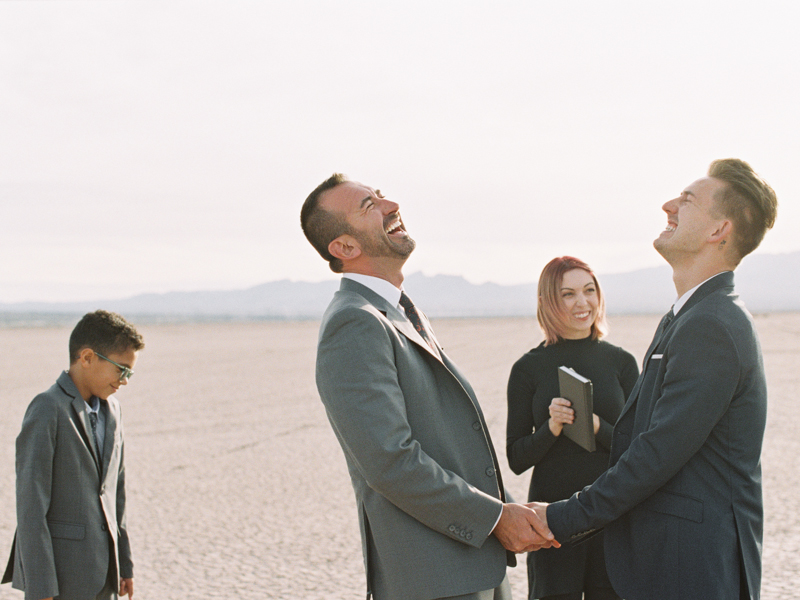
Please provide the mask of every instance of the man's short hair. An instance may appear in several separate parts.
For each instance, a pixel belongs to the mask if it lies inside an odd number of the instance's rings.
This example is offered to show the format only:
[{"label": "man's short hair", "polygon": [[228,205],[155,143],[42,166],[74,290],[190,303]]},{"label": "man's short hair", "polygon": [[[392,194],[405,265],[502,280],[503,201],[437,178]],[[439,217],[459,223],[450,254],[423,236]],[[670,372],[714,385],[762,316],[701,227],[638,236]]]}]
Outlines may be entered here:
[{"label": "man's short hair", "polygon": [[341,260],[331,255],[328,249],[329,244],[338,237],[352,232],[343,214],[326,210],[319,206],[320,199],[323,193],[349,180],[345,174],[335,173],[318,186],[306,199],[301,210],[301,227],[307,239],[317,251],[329,264],[330,269],[336,273],[342,273],[343,265]]},{"label": "man's short hair", "polygon": [[715,195],[716,209],[733,223],[733,248],[738,256],[737,264],[744,257],[756,249],[763,239],[767,230],[771,229],[775,223],[777,211],[777,197],[770,185],[754,172],[750,165],[742,160],[729,158],[717,160],[711,163],[707,176],[723,181],[727,185]]},{"label": "man's short hair", "polygon": [[101,354],[108,356],[112,354],[125,352],[130,349],[137,351],[144,348],[144,341],[133,325],[126,321],[121,315],[103,310],[98,310],[83,316],[72,331],[69,341],[70,364],[76,363],[82,349],[89,348]]}]

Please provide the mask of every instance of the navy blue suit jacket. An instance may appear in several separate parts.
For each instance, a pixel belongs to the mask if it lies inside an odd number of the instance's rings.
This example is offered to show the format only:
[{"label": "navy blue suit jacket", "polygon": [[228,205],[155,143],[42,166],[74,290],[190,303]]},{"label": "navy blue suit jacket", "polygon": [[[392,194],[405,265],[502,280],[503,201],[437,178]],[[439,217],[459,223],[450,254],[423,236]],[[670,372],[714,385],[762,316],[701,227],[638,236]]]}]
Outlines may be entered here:
[{"label": "navy blue suit jacket", "polygon": [[760,591],[763,518],[760,457],[766,418],[766,385],[761,353],[753,321],[733,292],[733,272],[725,272],[703,283],[666,327],[660,326],[644,360],[642,372],[615,426],[609,469],[593,484],[569,499],[548,506],[548,523],[559,542],[571,542],[605,526],[606,565],[616,592],[627,599],[724,600],[741,597],[759,599]]}]

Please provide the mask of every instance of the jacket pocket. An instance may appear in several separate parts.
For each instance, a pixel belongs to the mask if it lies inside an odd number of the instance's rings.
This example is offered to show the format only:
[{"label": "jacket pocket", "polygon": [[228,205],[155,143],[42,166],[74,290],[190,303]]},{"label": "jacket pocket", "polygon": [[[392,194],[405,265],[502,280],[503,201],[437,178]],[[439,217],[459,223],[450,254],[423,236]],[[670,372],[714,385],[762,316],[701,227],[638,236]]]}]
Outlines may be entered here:
[{"label": "jacket pocket", "polygon": [[685,519],[698,523],[703,523],[703,512],[704,506],[702,500],[692,497],[677,493],[659,490],[645,502],[645,506],[652,511]]},{"label": "jacket pocket", "polygon": [[83,540],[85,537],[85,525],[53,521],[48,521],[48,526],[50,531],[51,537],[55,538],[75,540]]}]

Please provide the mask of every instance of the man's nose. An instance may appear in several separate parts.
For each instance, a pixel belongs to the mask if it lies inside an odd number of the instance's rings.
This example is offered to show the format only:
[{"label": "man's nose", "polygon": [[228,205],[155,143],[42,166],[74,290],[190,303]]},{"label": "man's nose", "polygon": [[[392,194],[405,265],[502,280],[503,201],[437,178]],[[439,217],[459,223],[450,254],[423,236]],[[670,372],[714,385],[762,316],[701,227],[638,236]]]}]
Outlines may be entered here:
[{"label": "man's nose", "polygon": [[399,204],[387,199],[381,199],[381,208],[382,212],[386,215],[391,214],[399,210]]},{"label": "man's nose", "polygon": [[679,198],[675,198],[665,202],[662,206],[662,210],[669,214],[677,212],[677,203],[679,200]]}]

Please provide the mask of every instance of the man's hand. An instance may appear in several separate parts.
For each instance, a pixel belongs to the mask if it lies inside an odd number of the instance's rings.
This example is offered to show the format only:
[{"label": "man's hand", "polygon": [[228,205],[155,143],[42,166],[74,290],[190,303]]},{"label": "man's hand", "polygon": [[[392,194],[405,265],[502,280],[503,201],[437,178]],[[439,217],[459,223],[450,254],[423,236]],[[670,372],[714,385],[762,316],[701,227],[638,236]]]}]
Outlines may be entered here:
[{"label": "man's hand", "polygon": [[547,527],[546,508],[547,510],[548,503],[538,502],[533,502],[525,504],[525,506],[530,508],[534,511],[541,522]]},{"label": "man's hand", "polygon": [[121,597],[127,594],[131,600],[133,597],[133,578],[120,578],[120,589],[119,596]]},{"label": "man's hand", "polygon": [[542,548],[560,547],[559,542],[555,540],[553,535],[544,523],[531,508],[518,504],[507,503],[503,505],[501,517],[493,532],[506,549],[516,553],[520,553],[538,550]]}]

